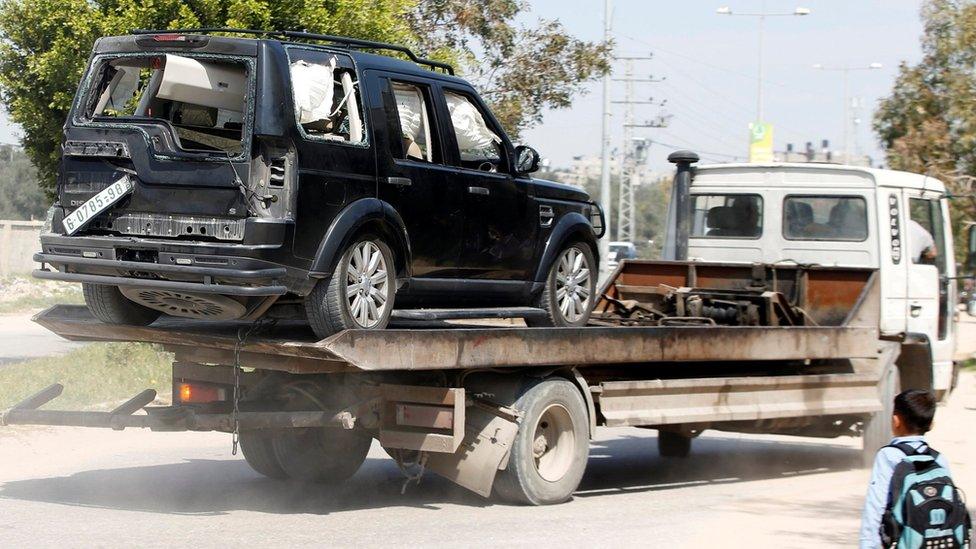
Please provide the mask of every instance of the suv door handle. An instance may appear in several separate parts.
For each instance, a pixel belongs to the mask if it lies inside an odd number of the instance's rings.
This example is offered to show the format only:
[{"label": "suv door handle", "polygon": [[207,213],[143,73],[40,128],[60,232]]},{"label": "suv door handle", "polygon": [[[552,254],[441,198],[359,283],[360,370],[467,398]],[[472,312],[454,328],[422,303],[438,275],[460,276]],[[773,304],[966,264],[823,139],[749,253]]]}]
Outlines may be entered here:
[{"label": "suv door handle", "polygon": [[475,194],[487,196],[490,194],[490,190],[485,187],[472,186],[467,188],[470,194]]},{"label": "suv door handle", "polygon": [[384,179],[385,183],[396,186],[412,186],[412,179],[405,177],[387,177]]}]

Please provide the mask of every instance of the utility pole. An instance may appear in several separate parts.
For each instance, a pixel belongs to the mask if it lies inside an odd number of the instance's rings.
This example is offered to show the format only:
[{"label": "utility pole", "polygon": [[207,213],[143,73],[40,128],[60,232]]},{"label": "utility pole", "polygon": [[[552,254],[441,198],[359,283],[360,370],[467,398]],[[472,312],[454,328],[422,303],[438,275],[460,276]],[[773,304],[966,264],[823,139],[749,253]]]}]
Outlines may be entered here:
[{"label": "utility pole", "polygon": [[[600,274],[599,281],[609,274],[609,246],[611,230],[611,223],[610,160],[610,124],[611,120],[610,101],[611,74],[609,70],[603,77],[603,106],[602,129],[602,155],[600,204],[604,211],[604,237],[599,240],[600,262]],[[604,44],[609,46],[611,39],[612,17],[611,0],[604,0]]]},{"label": "utility pole", "polygon": [[856,132],[858,126],[852,122],[852,111],[854,111],[856,117],[856,107],[852,110],[852,102],[849,91],[849,72],[855,71],[877,70],[883,68],[883,64],[875,62],[867,65],[859,66],[828,66],[821,64],[814,64],[813,68],[819,70],[838,72],[842,73],[843,99],[843,113],[842,140],[841,147],[844,153],[846,163],[850,163],[851,153],[850,140],[849,135],[851,126],[854,125],[854,141],[857,140]]},{"label": "utility pole", "polygon": [[665,102],[656,102],[652,97],[648,100],[635,100],[635,83],[659,82],[664,79],[656,79],[652,76],[647,78],[634,78],[634,62],[650,60],[653,56],[628,56],[615,58],[625,63],[625,71],[624,78],[613,80],[625,83],[625,100],[611,102],[625,105],[623,155],[619,184],[616,241],[633,241],[636,235],[636,217],[634,195],[635,188],[640,185],[640,170],[644,161],[638,157],[644,155],[645,140],[633,138],[633,128],[657,128],[666,126],[666,118],[660,115],[657,120],[635,124],[634,105],[650,105],[663,106]]},{"label": "utility pole", "polygon": [[763,92],[764,76],[764,36],[765,18],[770,17],[799,16],[805,16],[811,13],[810,9],[803,7],[797,7],[791,12],[767,12],[765,8],[765,1],[763,1],[760,11],[748,13],[740,12],[733,12],[731,8],[727,6],[723,6],[717,9],[716,13],[720,15],[754,17],[758,19],[758,59],[757,82],[757,113],[756,124],[764,124],[764,96]]}]

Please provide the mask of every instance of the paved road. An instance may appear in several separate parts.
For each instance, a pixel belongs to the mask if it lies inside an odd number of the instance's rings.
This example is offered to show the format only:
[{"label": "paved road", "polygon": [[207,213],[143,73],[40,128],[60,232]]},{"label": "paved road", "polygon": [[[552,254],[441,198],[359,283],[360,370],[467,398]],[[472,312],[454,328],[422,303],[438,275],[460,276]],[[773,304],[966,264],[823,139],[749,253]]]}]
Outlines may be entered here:
[{"label": "paved road", "polygon": [[52,333],[30,320],[33,313],[0,315],[0,365],[38,357],[63,354],[85,344],[71,342]]},{"label": "paved road", "polygon": [[[230,544],[271,546],[320,545],[357,546],[521,546],[546,547],[666,545],[680,547],[728,546],[805,547],[854,544],[867,472],[858,468],[859,442],[853,439],[819,440],[785,437],[708,434],[696,440],[692,457],[668,461],[656,456],[654,433],[637,429],[606,429],[594,443],[583,485],[572,501],[559,506],[531,508],[492,504],[432,475],[401,495],[401,478],[394,464],[375,445],[364,467],[347,483],[335,489],[275,482],[260,477],[229,452],[230,438],[222,434],[118,432],[93,429],[0,429],[0,543],[10,547],[115,545],[216,547]],[[950,404],[939,411],[931,441],[948,456],[958,483],[971,494],[976,494],[976,444],[971,427],[976,420],[976,373],[966,372]]]}]

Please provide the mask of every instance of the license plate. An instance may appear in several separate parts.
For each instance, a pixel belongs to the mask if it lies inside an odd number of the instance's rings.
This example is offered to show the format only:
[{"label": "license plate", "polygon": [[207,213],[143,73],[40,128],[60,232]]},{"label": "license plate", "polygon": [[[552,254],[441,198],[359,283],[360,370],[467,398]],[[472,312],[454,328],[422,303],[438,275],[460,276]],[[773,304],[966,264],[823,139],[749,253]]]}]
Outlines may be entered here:
[{"label": "license plate", "polygon": [[94,217],[108,209],[131,191],[133,187],[130,177],[126,175],[114,182],[108,187],[90,199],[64,218],[63,224],[67,234],[72,235],[84,226]]}]

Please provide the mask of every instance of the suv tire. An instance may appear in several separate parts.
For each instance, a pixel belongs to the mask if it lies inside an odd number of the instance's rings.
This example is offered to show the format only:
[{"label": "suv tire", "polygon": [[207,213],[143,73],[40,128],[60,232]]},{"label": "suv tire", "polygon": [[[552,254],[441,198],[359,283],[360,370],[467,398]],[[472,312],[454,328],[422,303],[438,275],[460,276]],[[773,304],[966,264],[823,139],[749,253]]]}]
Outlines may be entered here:
[{"label": "suv tire", "polygon": [[586,325],[595,301],[596,280],[597,276],[595,257],[590,247],[585,243],[576,241],[567,244],[560,252],[551,266],[544,288],[538,299],[536,306],[546,312],[545,318],[533,319],[526,319],[526,325],[536,327],[576,327]]},{"label": "suv tire", "polygon": [[145,307],[130,300],[123,295],[116,286],[83,283],[83,294],[88,310],[100,321],[107,324],[123,324],[141,326],[147,326],[156,320],[162,313],[158,311]]},{"label": "suv tire", "polygon": [[306,318],[318,338],[325,338],[346,329],[382,329],[388,324],[393,308],[396,289],[393,254],[389,246],[378,237],[367,234],[355,238],[342,255],[329,280],[320,281],[305,300]]}]

